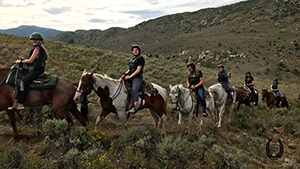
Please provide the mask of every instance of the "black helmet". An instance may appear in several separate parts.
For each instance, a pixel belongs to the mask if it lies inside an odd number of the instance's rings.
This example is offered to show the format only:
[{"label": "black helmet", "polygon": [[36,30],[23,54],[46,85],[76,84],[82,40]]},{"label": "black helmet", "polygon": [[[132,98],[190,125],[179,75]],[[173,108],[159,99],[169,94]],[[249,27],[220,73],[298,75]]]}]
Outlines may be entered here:
[{"label": "black helmet", "polygon": [[278,82],[278,79],[276,78],[273,80]]},{"label": "black helmet", "polygon": [[188,62],[186,66],[188,67],[189,66],[195,67],[195,63],[193,61],[189,61],[191,62]]},{"label": "black helmet", "polygon": [[223,67],[224,69],[224,65],[222,64],[221,64],[217,66],[219,67],[217,68]]},{"label": "black helmet", "polygon": [[247,71],[246,74],[251,74],[251,72],[249,71]]},{"label": "black helmet", "polygon": [[34,40],[32,39],[37,40],[42,40],[42,42],[44,38],[42,34],[38,32],[35,32],[30,35],[30,40]]},{"label": "black helmet", "polygon": [[136,44],[131,47],[131,51],[135,48],[137,48],[139,51],[139,55],[141,53],[141,49],[139,45]]}]

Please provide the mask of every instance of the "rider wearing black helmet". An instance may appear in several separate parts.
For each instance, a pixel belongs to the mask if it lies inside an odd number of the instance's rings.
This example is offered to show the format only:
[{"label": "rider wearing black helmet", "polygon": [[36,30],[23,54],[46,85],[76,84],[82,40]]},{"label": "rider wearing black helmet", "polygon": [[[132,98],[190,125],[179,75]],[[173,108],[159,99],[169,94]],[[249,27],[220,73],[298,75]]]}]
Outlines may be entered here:
[{"label": "rider wearing black helmet", "polygon": [[244,87],[248,87],[251,91],[252,92],[254,88],[253,89],[254,85],[254,78],[252,76],[250,71],[247,71],[244,79]]},{"label": "rider wearing black helmet", "polygon": [[189,73],[187,79],[187,87],[192,89],[196,91],[197,91],[198,94],[202,105],[203,111],[203,116],[207,117],[209,115],[206,112],[206,103],[204,94],[204,90],[203,83],[204,83],[203,76],[201,70],[197,70],[196,67],[195,63],[192,61],[191,61],[186,65],[189,71]]},{"label": "rider wearing black helmet", "polygon": [[44,39],[42,34],[38,32],[35,32],[30,35],[30,39],[34,47],[30,50],[28,58],[23,60],[21,59],[15,61],[16,64],[23,63],[25,67],[30,71],[26,74],[20,83],[17,100],[14,105],[13,107],[10,107],[7,109],[12,110],[15,106],[18,110],[23,109],[24,109],[24,105],[23,104],[26,100],[29,93],[30,87],[30,83],[35,79],[41,74],[44,73],[44,68],[46,64],[47,54],[46,50],[42,44]]},{"label": "rider wearing black helmet", "polygon": [[221,64],[219,66],[218,64],[219,73],[218,71],[216,79],[218,80],[219,84],[220,83],[226,86],[226,87],[229,91],[233,101],[235,104],[235,100],[234,95],[235,89],[233,89],[233,88],[230,84],[228,80],[229,77],[230,79],[232,72],[232,70],[231,70],[228,72],[224,70],[224,66],[225,65]]},{"label": "rider wearing black helmet", "polygon": [[130,60],[129,65],[129,69],[125,74],[125,80],[131,79],[132,83],[132,92],[134,104],[134,107],[130,110],[128,111],[131,113],[136,113],[137,109],[139,108],[138,101],[138,94],[140,86],[143,80],[143,70],[145,63],[144,57],[139,54],[141,54],[141,50],[140,46],[136,44],[131,47],[132,54],[135,56]]},{"label": "rider wearing black helmet", "polygon": [[280,89],[280,84],[279,86],[278,80],[279,79],[275,78],[272,85],[270,87],[271,91],[272,91],[276,94],[277,98],[276,106],[277,104],[277,107],[280,102],[281,100],[279,89]]}]

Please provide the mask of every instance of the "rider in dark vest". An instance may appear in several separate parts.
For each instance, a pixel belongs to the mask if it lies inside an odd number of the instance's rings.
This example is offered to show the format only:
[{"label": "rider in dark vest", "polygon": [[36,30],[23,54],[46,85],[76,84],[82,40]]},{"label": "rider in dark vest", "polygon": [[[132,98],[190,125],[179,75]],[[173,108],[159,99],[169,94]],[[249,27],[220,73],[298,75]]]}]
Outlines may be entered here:
[{"label": "rider in dark vest", "polygon": [[139,96],[138,95],[139,90],[140,86],[143,81],[143,70],[145,63],[144,57],[140,55],[141,53],[141,49],[139,45],[133,45],[131,48],[132,53],[134,56],[129,62],[129,68],[127,72],[125,74],[125,80],[126,80],[130,79],[132,82],[132,95],[134,103],[134,107],[128,111],[131,113],[136,113],[137,109],[139,108],[138,101]]},{"label": "rider in dark vest", "polygon": [[271,91],[272,91],[276,94],[277,98],[276,106],[277,104],[277,107],[280,102],[281,100],[279,89],[280,89],[280,86],[278,82],[278,79],[274,79],[273,83],[270,87]]},{"label": "rider in dark vest", "polygon": [[30,71],[26,74],[22,80],[20,84],[20,86],[18,90],[18,94],[17,99],[13,107],[10,107],[7,109],[12,110],[15,106],[18,110],[23,109],[24,109],[24,105],[23,105],[26,100],[30,90],[30,83],[32,83],[34,79],[36,79],[40,74],[44,73],[44,68],[46,64],[47,54],[46,50],[45,49],[42,44],[44,39],[42,35],[43,34],[37,33],[39,32],[35,32],[30,35],[30,39],[34,47],[30,50],[28,58],[23,60],[21,59],[15,61],[16,64],[23,63],[24,67]]},{"label": "rider in dark vest", "polygon": [[230,79],[232,72],[232,70],[231,70],[228,72],[224,70],[224,65],[220,64],[219,66],[218,64],[219,73],[218,71],[216,79],[218,80],[219,84],[220,83],[224,85],[225,85],[225,87],[229,90],[230,96],[231,96],[234,103],[235,103],[234,94],[235,90],[233,88],[230,84],[228,80],[229,77]]},{"label": "rider in dark vest", "polygon": [[187,80],[187,87],[192,89],[193,90],[197,91],[199,97],[202,105],[203,111],[203,116],[206,117],[209,115],[206,112],[206,104],[204,92],[205,91],[203,85],[204,82],[203,77],[201,70],[197,70],[196,67],[195,63],[191,61],[187,65],[189,72],[189,74]]},{"label": "rider in dark vest", "polygon": [[252,93],[254,89],[254,87],[253,89],[254,85],[254,78],[252,76],[250,71],[247,71],[244,79],[244,87],[248,87],[251,91]]}]

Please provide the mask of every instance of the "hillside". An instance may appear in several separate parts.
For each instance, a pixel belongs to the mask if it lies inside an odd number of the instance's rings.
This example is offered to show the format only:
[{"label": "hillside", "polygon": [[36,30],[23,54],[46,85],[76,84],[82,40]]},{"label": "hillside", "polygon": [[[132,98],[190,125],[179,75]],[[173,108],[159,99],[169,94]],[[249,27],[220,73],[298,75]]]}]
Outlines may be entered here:
[{"label": "hillside", "polygon": [[0,29],[0,33],[2,34],[6,34],[20,36],[29,37],[31,33],[36,32],[41,32],[39,33],[43,34],[44,38],[50,38],[58,35],[63,32],[58,30],[47,28],[43,28],[35,26],[32,26],[22,25],[16,28],[6,29]]},{"label": "hillside", "polygon": [[[299,49],[300,37],[299,20],[300,14],[299,1],[285,0],[251,0],[217,8],[204,9],[199,11],[182,13],[166,16],[146,21],[128,29],[118,28],[112,28],[105,30],[95,30],[79,31],[63,33],[51,39],[66,42],[73,38],[75,43],[87,46],[129,53],[129,45],[137,43],[141,45],[145,54],[162,57],[174,57],[179,59],[186,59],[191,58],[198,61],[204,66],[210,67],[204,63],[209,62],[216,65],[222,62],[230,65],[238,71],[244,71],[249,70],[259,74],[271,70],[277,69],[279,63],[281,63],[291,71],[295,69],[299,69],[300,60]],[[232,57],[246,57],[247,59],[241,63],[237,63]]]},{"label": "hillside", "polygon": [[[117,115],[110,113],[101,124],[101,131],[93,131],[94,124],[101,108],[99,104],[89,104],[89,116],[90,122],[87,130],[79,127],[79,122],[74,118],[74,125],[70,132],[64,132],[63,126],[67,126],[64,121],[46,120],[57,118],[48,106],[40,108],[28,108],[22,113],[23,121],[17,116],[17,125],[23,137],[14,144],[5,144],[13,134],[5,111],[0,112],[0,168],[20,167],[27,168],[73,168],[119,168],[123,169],[132,168],[145,168],[150,169],[165,168],[169,169],[174,168],[186,169],[205,168],[214,169],[218,168],[249,169],[266,168],[270,169],[287,168],[299,168],[300,159],[299,152],[300,135],[298,130],[300,118],[300,105],[296,98],[298,98],[298,86],[292,79],[281,82],[281,92],[286,93],[290,106],[290,110],[277,108],[267,111],[265,103],[259,101],[259,107],[246,108],[242,105],[239,113],[235,108],[232,121],[228,123],[228,114],[224,113],[224,123],[222,128],[217,128],[210,115],[205,121],[202,132],[197,131],[201,119],[194,117],[191,132],[187,134],[186,117],[182,126],[177,125],[178,117],[178,112],[171,110],[171,102],[168,98],[167,109],[168,119],[166,135],[162,135],[152,128],[153,120],[148,110],[142,110],[128,119],[129,131],[123,129]],[[132,55],[94,48],[89,48],[77,45],[45,40],[45,46],[49,54],[49,58],[46,71],[72,81],[78,81],[83,69],[101,74],[105,73],[114,78],[120,78],[123,72],[128,68],[127,64]],[[187,72],[184,62],[180,62],[175,58],[145,57],[146,63],[144,75],[145,79],[158,84],[168,89],[168,84],[185,84]],[[31,47],[30,41],[26,38],[9,35],[0,35],[0,66],[11,66],[18,56],[26,56]],[[281,138],[284,148],[283,156],[277,160],[270,160],[266,154],[266,144],[268,139],[273,139],[271,150],[275,154],[278,146],[276,140]],[[216,69],[202,68],[206,88],[215,83],[215,77]],[[262,88],[268,88],[273,78],[255,76],[255,86],[260,92]],[[244,73],[234,72],[230,82],[236,86],[242,86]],[[95,100],[95,95],[91,93],[89,101]],[[280,131],[274,131],[274,128],[280,128]]]}]

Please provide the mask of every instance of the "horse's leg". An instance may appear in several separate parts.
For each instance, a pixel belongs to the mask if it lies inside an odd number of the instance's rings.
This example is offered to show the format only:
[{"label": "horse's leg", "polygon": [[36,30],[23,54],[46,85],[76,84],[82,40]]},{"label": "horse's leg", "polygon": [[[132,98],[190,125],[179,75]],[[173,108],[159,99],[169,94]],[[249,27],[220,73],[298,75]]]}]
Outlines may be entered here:
[{"label": "horse's leg", "polygon": [[183,115],[180,111],[179,113],[179,117],[178,124],[181,125],[182,123]]},{"label": "horse's leg", "polygon": [[119,118],[122,123],[123,127],[126,129],[124,130],[128,130],[127,120],[125,119],[127,119],[125,113],[125,109],[123,110],[117,110],[117,113]]},{"label": "horse's leg", "polygon": [[241,104],[240,100],[238,103],[237,110],[238,112],[239,110],[239,108]]},{"label": "horse's leg", "polygon": [[190,133],[192,121],[193,115],[194,110],[193,112],[192,110],[192,112],[188,114],[188,125],[189,131]]},{"label": "horse's leg", "polygon": [[16,120],[14,111],[8,110],[7,111],[7,115],[8,113],[9,120],[14,132],[13,136],[10,141],[14,140],[15,138],[19,136],[19,133],[16,126]]},{"label": "horse's leg", "polygon": [[152,107],[149,107],[149,109],[150,113],[153,118],[154,122],[154,128],[157,129],[157,127],[159,119],[156,112],[155,111]]},{"label": "horse's leg", "polygon": [[87,122],[85,118],[79,111],[77,108],[76,104],[73,104],[73,105],[70,110],[71,113],[78,119],[82,126],[86,127],[87,124],[85,123]]},{"label": "horse's leg", "polygon": [[229,108],[229,123],[231,120],[231,116],[233,111],[234,105],[234,103],[230,103]]},{"label": "horse's leg", "polygon": [[225,111],[225,103],[221,106],[220,110],[219,117],[218,127],[221,127],[221,123],[224,111]]}]

